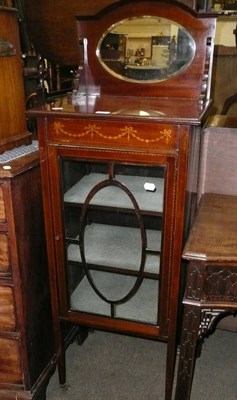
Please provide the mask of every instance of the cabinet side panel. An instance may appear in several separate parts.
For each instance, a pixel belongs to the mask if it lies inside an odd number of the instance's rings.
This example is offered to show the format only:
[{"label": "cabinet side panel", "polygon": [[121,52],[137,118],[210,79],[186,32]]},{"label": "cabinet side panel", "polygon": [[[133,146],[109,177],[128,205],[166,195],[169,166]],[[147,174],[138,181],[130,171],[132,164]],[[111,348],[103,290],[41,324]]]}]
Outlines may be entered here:
[{"label": "cabinet side panel", "polygon": [[24,326],[21,328],[25,330],[25,344],[27,351],[27,358],[30,388],[34,384],[54,355],[53,336],[51,309],[48,276],[48,270],[43,219],[41,184],[39,165],[16,177],[12,194],[13,198],[13,203],[17,205],[14,211],[15,227],[17,234],[17,247],[21,279],[22,283],[23,293]]}]

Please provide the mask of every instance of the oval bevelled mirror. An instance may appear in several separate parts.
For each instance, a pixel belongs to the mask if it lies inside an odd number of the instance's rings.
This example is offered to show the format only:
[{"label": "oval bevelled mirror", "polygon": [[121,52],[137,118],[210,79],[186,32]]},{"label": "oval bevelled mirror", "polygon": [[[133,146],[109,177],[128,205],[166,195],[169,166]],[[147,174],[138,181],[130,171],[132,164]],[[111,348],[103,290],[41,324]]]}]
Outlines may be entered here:
[{"label": "oval bevelled mirror", "polygon": [[182,73],[191,63],[194,57],[196,48],[194,40],[189,32],[180,25],[173,21],[162,18],[150,16],[142,16],[125,19],[111,26],[101,37],[98,43],[97,50],[97,55],[103,67],[110,73],[118,78],[138,83],[163,81]]}]

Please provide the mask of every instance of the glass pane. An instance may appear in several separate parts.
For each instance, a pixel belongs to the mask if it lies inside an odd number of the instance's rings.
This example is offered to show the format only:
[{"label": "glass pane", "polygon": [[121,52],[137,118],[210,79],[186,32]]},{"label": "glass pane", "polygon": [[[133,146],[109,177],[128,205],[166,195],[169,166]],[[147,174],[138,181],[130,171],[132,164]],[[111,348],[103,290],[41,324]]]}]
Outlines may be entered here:
[{"label": "glass pane", "polygon": [[166,169],[163,165],[154,167],[116,164],[109,164],[62,159],[61,164],[63,190],[65,235],[67,247],[66,256],[67,260],[68,294],[71,309],[95,314],[156,324],[158,320],[158,303],[162,254],[163,203]]}]

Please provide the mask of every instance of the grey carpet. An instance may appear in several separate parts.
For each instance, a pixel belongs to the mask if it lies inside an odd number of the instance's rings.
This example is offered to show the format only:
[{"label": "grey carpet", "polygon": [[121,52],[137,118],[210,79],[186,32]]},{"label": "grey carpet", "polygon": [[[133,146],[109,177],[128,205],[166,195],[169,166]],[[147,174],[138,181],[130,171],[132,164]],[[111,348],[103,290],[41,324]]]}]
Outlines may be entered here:
[{"label": "grey carpet", "polygon": [[[83,345],[79,347],[75,341],[67,350],[67,379],[68,389],[64,390],[59,387],[56,372],[51,379],[47,391],[47,400],[164,400],[164,387],[166,344],[152,341],[104,332],[95,331],[91,333]],[[201,357],[197,360],[192,391],[191,400],[237,400],[237,333],[218,330],[204,341]]]}]

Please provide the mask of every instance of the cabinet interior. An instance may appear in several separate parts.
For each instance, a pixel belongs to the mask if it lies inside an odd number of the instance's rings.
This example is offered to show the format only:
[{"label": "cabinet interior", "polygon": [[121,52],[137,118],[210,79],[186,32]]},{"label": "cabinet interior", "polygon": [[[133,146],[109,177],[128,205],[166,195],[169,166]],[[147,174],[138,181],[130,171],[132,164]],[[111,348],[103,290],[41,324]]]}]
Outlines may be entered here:
[{"label": "cabinet interior", "polygon": [[166,166],[162,165],[152,166],[115,163],[103,163],[91,161],[84,161],[62,158],[60,162],[62,185],[62,198],[64,206],[64,230],[67,247],[66,251],[68,290],[70,309],[102,315],[154,324],[158,325],[159,315],[159,290],[161,274],[164,200]]}]

